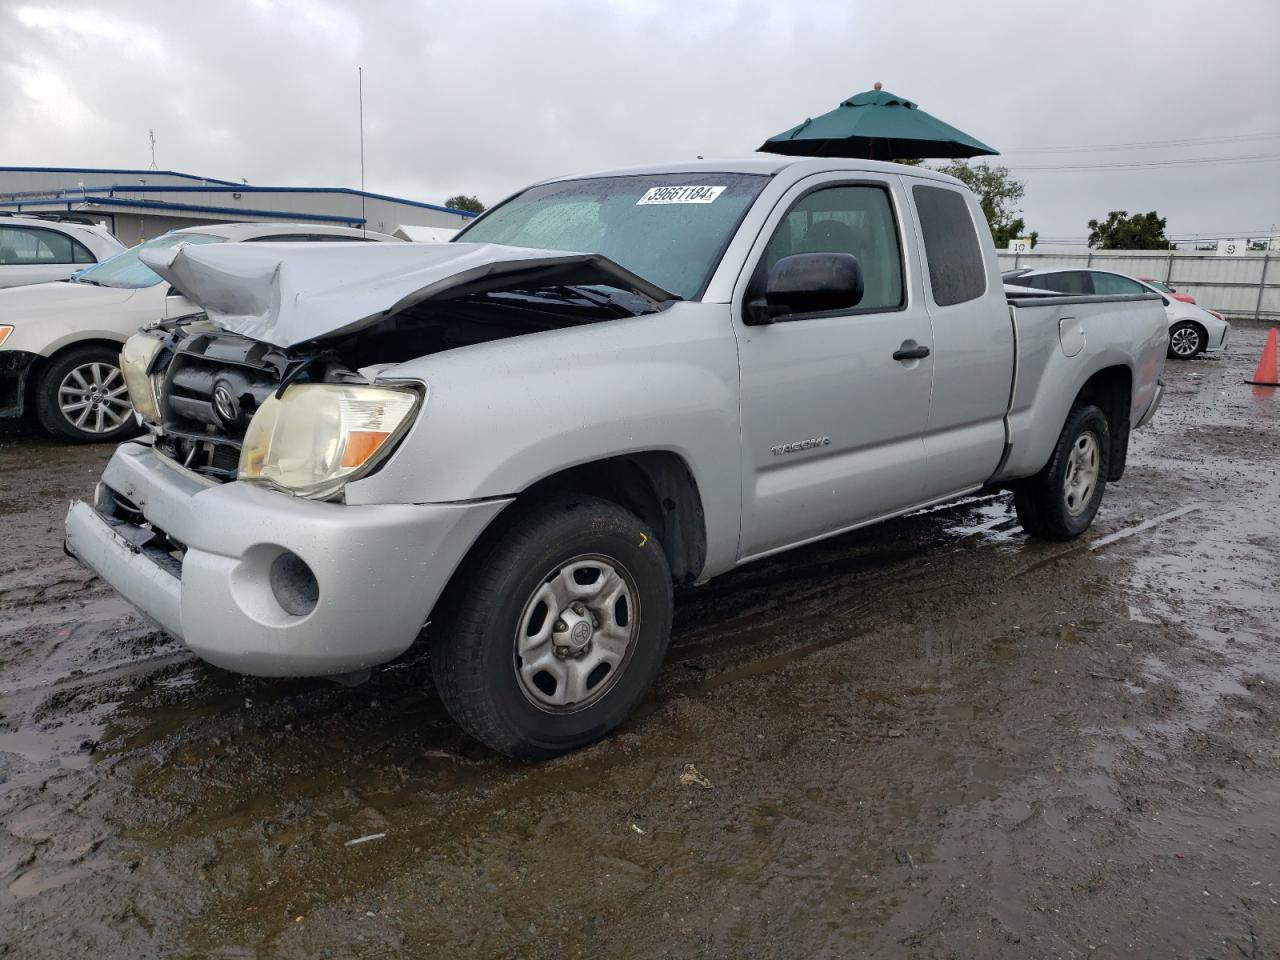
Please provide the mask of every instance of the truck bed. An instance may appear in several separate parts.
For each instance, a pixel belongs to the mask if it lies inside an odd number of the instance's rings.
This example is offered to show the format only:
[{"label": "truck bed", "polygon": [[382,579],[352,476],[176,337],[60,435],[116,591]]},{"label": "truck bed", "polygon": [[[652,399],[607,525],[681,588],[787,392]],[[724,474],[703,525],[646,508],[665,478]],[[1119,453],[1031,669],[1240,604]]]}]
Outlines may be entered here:
[{"label": "truck bed", "polygon": [[[1034,473],[1056,441],[1056,432],[1045,427],[1047,423],[1063,423],[1079,387],[1081,369],[1086,364],[1096,369],[1123,367],[1133,379],[1131,420],[1136,423],[1155,400],[1167,346],[1167,327],[1162,300],[1158,295],[1062,295],[1006,291],[1015,344],[1014,374],[1007,418],[1007,439],[1012,451],[996,479],[1015,478]],[[1135,344],[1141,344],[1136,365],[1133,360]]]}]

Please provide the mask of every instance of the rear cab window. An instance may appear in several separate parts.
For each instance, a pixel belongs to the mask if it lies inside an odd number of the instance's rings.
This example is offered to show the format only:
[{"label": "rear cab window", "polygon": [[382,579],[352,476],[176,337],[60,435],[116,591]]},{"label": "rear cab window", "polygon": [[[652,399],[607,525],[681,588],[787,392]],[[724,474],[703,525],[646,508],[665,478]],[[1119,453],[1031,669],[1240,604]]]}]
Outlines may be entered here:
[{"label": "rear cab window", "polygon": [[982,296],[987,290],[986,270],[975,224],[964,195],[955,189],[921,184],[916,184],[912,192],[923,237],[933,302],[939,306],[949,306],[967,302]]}]

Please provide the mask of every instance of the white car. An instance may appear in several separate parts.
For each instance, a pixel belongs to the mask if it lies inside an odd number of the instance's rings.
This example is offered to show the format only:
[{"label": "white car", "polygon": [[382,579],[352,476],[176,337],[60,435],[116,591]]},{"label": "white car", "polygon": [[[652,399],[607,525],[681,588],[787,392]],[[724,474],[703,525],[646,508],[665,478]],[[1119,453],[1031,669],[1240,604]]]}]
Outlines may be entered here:
[{"label": "white car", "polygon": [[80,270],[117,255],[125,250],[125,246],[103,227],[58,219],[0,215],[0,289],[65,279]]},{"label": "white car", "polygon": [[142,249],[228,242],[399,241],[387,235],[351,228],[293,223],[234,223],[194,227],[174,231],[139,245],[61,281],[0,290],[0,417],[18,417],[31,409],[43,427],[58,438],[78,442],[115,441],[134,433],[138,428],[119,367],[120,346],[144,325],[199,312],[198,308],[146,266],[139,257]]},{"label": "white car", "polygon": [[1090,295],[1095,294],[1115,295],[1156,293],[1162,297],[1169,323],[1170,339],[1168,357],[1176,359],[1189,359],[1201,353],[1225,350],[1231,325],[1219,314],[1196,305],[1178,300],[1152,284],[1129,276],[1108,271],[1092,269],[1064,268],[1060,269],[1024,269],[1007,271],[1002,275],[1006,284],[1066,294]]}]

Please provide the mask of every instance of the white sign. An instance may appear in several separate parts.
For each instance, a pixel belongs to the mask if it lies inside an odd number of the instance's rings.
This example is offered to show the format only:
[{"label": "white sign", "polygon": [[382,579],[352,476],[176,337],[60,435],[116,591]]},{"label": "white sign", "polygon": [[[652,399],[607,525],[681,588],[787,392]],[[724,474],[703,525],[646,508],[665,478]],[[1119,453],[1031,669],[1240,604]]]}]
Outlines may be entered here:
[{"label": "white sign", "polygon": [[1249,244],[1249,240],[1218,240],[1216,253],[1220,256],[1239,256],[1243,255],[1247,252]]},{"label": "white sign", "polygon": [[1021,238],[1013,238],[1008,241],[1008,252],[1013,253],[1026,253],[1031,251],[1031,242],[1030,238],[1023,237]]},{"label": "white sign", "polygon": [[637,205],[691,203],[711,203],[724,191],[725,186],[692,185],[690,186],[668,186],[651,188],[637,201]]}]

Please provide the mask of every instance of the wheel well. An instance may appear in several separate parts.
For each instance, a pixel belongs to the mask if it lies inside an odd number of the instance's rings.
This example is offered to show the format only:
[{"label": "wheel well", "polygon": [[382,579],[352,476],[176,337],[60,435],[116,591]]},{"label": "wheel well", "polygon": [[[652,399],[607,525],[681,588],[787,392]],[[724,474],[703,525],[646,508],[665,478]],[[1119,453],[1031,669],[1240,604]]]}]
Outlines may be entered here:
[{"label": "wheel well", "polygon": [[1107,479],[1115,482],[1122,477],[1125,468],[1130,430],[1130,414],[1132,398],[1132,373],[1128,367],[1120,365],[1105,368],[1097,372],[1083,385],[1074,402],[1088,401],[1098,406],[1106,416],[1110,430],[1110,463]]},{"label": "wheel well", "polygon": [[679,455],[665,451],[649,451],[598,460],[566,469],[535,483],[520,493],[517,503],[570,493],[587,494],[611,501],[639,516],[655,533],[667,558],[675,582],[683,584],[695,581],[705,565],[707,543],[703,505],[696,481],[684,460]]}]

